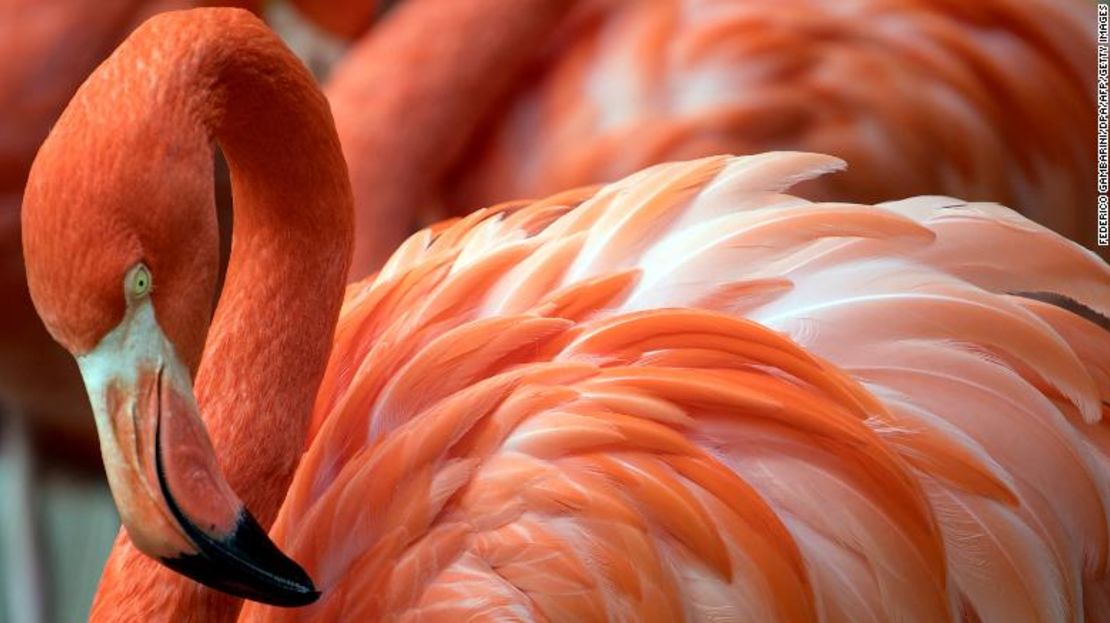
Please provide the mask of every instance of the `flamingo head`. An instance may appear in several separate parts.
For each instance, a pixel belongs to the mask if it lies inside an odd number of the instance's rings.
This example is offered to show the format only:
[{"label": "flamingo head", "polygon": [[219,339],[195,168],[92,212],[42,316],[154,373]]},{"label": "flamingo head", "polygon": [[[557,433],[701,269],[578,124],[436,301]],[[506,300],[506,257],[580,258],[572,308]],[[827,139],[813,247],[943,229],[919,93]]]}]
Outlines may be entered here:
[{"label": "flamingo head", "polygon": [[212,185],[211,145],[208,137],[176,133],[157,126],[141,114],[109,114],[100,108],[126,107],[126,102],[87,97],[86,91],[102,86],[93,77],[76,96],[85,106],[71,105],[39,152],[24,195],[22,220],[24,252],[28,282],[36,309],[52,336],[76,357],[94,412],[107,476],[127,534],[138,549],[198,582],[234,595],[275,605],[294,606],[313,602],[318,595],[309,576],[274,545],[224,479],[193,394],[192,379],[198,367],[210,319],[217,272],[217,230]]}]

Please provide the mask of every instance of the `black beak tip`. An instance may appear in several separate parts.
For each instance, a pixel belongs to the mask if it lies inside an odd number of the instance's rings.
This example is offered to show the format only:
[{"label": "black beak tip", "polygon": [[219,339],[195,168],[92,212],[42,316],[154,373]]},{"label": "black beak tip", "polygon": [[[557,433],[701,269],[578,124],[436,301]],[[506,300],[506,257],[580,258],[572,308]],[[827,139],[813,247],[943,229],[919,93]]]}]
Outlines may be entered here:
[{"label": "black beak tip", "polygon": [[239,597],[271,605],[286,607],[304,606],[314,603],[321,596],[309,575],[294,561],[281,552],[246,508],[241,508],[234,525],[228,534],[213,534],[214,530],[206,531],[191,521],[178,505],[166,481],[162,460],[159,418],[156,430],[156,468],[159,485],[168,508],[185,533],[197,548],[197,552],[160,560],[164,565],[208,587]]},{"label": "black beak tip", "polygon": [[239,597],[271,605],[286,607],[299,607],[314,603],[321,596],[309,575],[294,561],[283,554],[249,513],[244,509],[232,533],[223,539],[213,538],[192,525],[186,526],[186,531],[200,549],[198,553],[160,560],[166,566],[211,588]]}]

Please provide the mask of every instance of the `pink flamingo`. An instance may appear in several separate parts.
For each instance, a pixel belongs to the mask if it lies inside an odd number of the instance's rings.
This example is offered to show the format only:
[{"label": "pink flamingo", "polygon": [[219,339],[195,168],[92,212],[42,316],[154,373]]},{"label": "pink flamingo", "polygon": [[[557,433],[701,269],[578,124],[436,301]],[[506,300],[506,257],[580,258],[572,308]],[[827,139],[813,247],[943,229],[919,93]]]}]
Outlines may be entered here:
[{"label": "pink flamingo", "polygon": [[[158,16],[136,31],[79,91],[37,157],[25,197],[23,232],[31,296],[51,335],[77,358],[95,412],[109,479],[126,528],[105,570],[93,620],[602,620],[969,621],[1072,620],[1107,612],[1107,439],[1102,419],[1110,396],[1110,267],[1091,253],[1003,207],[932,197],[878,205],[810,202],[785,193],[790,185],[843,167],[837,158],[800,152],[713,158],[655,166],[614,184],[491,209],[410,236],[374,278],[344,289],[354,230],[351,191],[327,104],[308,73],[260,22],[243,11],[202,10]],[[217,273],[211,154],[215,140],[229,157],[236,212],[232,259],[214,316],[210,307]]]}]

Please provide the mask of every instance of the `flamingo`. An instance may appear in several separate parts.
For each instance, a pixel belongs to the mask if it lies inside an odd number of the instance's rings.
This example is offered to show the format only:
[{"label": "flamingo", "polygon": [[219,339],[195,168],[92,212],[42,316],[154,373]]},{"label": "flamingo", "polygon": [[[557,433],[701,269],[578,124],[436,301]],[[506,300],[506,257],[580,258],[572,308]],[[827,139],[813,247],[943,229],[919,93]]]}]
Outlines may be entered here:
[{"label": "flamingo", "polygon": [[[0,48],[7,60],[0,71],[0,196],[0,293],[6,303],[4,331],[0,335],[0,417],[23,419],[31,434],[43,447],[61,446],[69,450],[52,454],[51,461],[84,471],[96,464],[95,436],[78,371],[66,353],[45,333],[29,299],[19,243],[19,208],[27,174],[38,147],[81,82],[134,28],[155,13],[218,2],[199,0],[108,0],[92,3],[81,0],[0,0]],[[243,7],[260,13],[262,3],[251,0],[222,0],[219,5]],[[299,0],[300,7],[310,10],[312,2]]]},{"label": "flamingo", "polygon": [[[791,185],[844,168],[837,157],[801,152],[712,157],[653,166],[617,182],[484,209],[409,236],[374,277],[344,287],[354,241],[353,197],[327,101],[295,57],[251,14],[229,8],[161,14],[137,29],[79,90],[37,155],[26,191],[22,223],[28,283],[36,309],[53,337],[77,359],[96,419],[108,478],[125,526],[105,570],[91,619],[116,620],[997,621],[1099,620],[1109,607],[1106,404],[1110,404],[1110,267],[1093,253],[1004,207],[934,196],[873,205],[808,201],[785,192]],[[236,210],[231,261],[214,315],[211,308],[217,270],[211,158],[214,141],[229,157]]]},{"label": "flamingo", "polygon": [[[95,465],[95,434],[77,370],[71,359],[42,329],[27,292],[19,245],[19,217],[20,195],[37,148],[81,81],[124,38],[125,34],[159,9],[185,7],[186,3],[121,0],[99,3],[59,0],[47,3],[25,0],[5,0],[0,3],[0,40],[7,60],[0,71],[0,173],[0,256],[4,260],[0,277],[5,308],[5,329],[0,336],[0,391],[4,419],[16,417],[27,420],[37,437],[49,437],[51,442],[73,447],[75,451],[60,455],[58,461]],[[91,448],[86,462],[84,448]]]},{"label": "flamingo", "polygon": [[[22,189],[37,148],[80,83],[138,24],[157,12],[209,3],[186,0],[0,0],[0,51],[5,59],[0,68],[0,300],[4,300],[4,321],[0,336],[0,460],[5,463],[4,481],[12,500],[26,500],[0,508],[0,553],[7,619],[15,623],[45,619],[44,602],[64,602],[76,596],[63,593],[50,600],[40,569],[41,542],[49,542],[52,534],[37,535],[45,499],[56,497],[56,487],[37,473],[45,470],[77,478],[82,490],[104,491],[95,430],[78,370],[71,357],[48,336],[33,308],[25,278],[19,230]],[[103,557],[111,532],[104,533],[104,522],[88,521],[66,527],[68,532],[83,532],[82,546]],[[219,4],[253,8],[257,13],[261,2],[227,0]],[[66,619],[63,603],[52,614]],[[67,573],[72,576],[76,562],[71,556]]]},{"label": "flamingo", "polygon": [[[1096,183],[1090,142],[1095,133],[1095,5],[1083,0],[864,0],[843,3],[818,0],[458,0],[407,0],[394,7],[335,68],[326,85],[350,170],[359,217],[353,275],[360,278],[378,267],[418,223],[521,197],[540,197],[574,186],[615,180],[653,163],[715,154],[790,149],[836,154],[853,164],[844,174],[811,181],[796,190],[808,198],[875,202],[922,194],[945,194],[1004,203],[1066,235],[1093,246]],[[346,24],[362,23],[356,14]]]},{"label": "flamingo", "polygon": [[[47,587],[40,555],[49,534],[40,534],[40,509],[48,487],[36,472],[46,467],[99,484],[95,431],[77,368],[67,353],[51,340],[34,311],[27,288],[20,244],[20,209],[22,189],[37,148],[81,81],[116,47],[128,32],[156,11],[192,5],[182,0],[106,0],[98,2],[79,0],[0,0],[0,47],[5,61],[0,66],[0,300],[4,300],[4,321],[0,336],[0,459],[5,465],[3,482],[10,497],[0,513],[0,558],[5,594],[5,619],[15,623],[33,623],[46,620]],[[88,543],[96,543],[96,529],[101,530],[99,555],[106,551],[104,526],[93,520],[71,528],[84,532]],[[64,602],[50,614],[64,617]],[[57,601],[65,602],[69,596],[59,595]]]}]

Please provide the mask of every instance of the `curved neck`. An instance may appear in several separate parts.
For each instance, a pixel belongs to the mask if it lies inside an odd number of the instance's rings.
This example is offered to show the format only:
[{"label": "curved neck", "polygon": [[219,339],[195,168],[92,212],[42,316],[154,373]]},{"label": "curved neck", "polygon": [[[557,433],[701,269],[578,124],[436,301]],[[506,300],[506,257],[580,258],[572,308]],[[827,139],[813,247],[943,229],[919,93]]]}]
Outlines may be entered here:
[{"label": "curved neck", "polygon": [[[272,523],[299,460],[315,394],[329,354],[349,262],[353,223],[349,183],[327,104],[307,71],[261,22],[243,11],[204,10],[163,16],[138,30],[108,63],[132,64],[106,73],[129,98],[146,98],[144,118],[131,125],[169,135],[190,137],[170,144],[195,146],[201,153],[183,158],[187,162],[210,162],[213,139],[223,148],[232,176],[234,211],[232,251],[225,283],[207,337],[193,389],[226,478],[264,528]],[[122,536],[108,562],[91,618],[118,621],[122,602],[141,620],[233,620],[240,603],[174,573],[141,555]],[[211,188],[211,165],[203,171]],[[157,60],[156,70],[143,69]]]},{"label": "curved neck", "polygon": [[326,87],[351,174],[359,218],[352,277],[362,277],[378,267],[415,224],[417,212],[435,199],[434,188],[440,183],[484,119],[519,80],[541,45],[576,3],[565,0],[458,0],[448,3],[432,0],[407,0],[396,7],[372,32],[343,59]]}]

